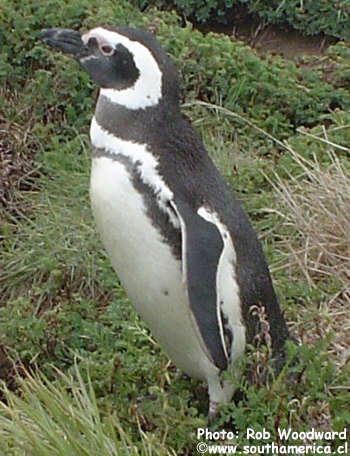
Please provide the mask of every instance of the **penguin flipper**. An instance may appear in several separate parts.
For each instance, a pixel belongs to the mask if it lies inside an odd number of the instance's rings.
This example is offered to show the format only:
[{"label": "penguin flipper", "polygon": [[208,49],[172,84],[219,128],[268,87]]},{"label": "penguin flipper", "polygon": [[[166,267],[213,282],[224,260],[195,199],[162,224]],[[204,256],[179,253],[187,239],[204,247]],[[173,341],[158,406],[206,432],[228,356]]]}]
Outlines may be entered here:
[{"label": "penguin flipper", "polygon": [[223,338],[221,333],[217,307],[218,303],[216,286],[217,280],[217,270],[219,261],[223,248],[223,242],[220,234],[215,226],[197,214],[189,204],[183,201],[176,200],[170,202],[180,221],[182,238],[182,260],[184,280],[186,285],[190,308],[193,315],[206,349],[217,368],[223,369],[227,367],[228,361],[223,344]]}]

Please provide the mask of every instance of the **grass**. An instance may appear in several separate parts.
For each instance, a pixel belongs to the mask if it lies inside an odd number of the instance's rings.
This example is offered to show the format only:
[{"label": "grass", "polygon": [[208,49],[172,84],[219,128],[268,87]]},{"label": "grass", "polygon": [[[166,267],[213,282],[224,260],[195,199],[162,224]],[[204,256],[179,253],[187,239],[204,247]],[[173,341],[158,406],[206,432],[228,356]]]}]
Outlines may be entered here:
[{"label": "grass", "polygon": [[141,443],[140,449],[134,445],[127,432],[123,430],[116,411],[110,411],[103,415],[100,411],[97,399],[90,378],[85,383],[75,363],[73,375],[66,375],[56,369],[57,378],[56,382],[49,381],[43,374],[35,374],[25,373],[25,379],[20,380],[20,388],[21,396],[13,393],[4,387],[6,402],[0,403],[0,438],[2,443],[0,454],[6,456],[25,454],[32,454],[38,456],[50,455],[63,456],[80,456],[85,455],[116,456],[120,455],[131,456],[150,456],[155,454],[164,455],[177,453],[171,451],[164,453],[163,449],[153,444],[151,436],[142,431],[140,422],[138,425],[138,438]]},{"label": "grass", "polygon": [[[350,256],[350,234],[347,228],[350,223],[350,216],[348,208],[350,207],[350,188],[349,173],[332,149],[326,151],[329,164],[326,169],[315,155],[312,160],[306,159],[291,149],[292,156],[303,172],[297,177],[292,176],[287,180],[278,179],[275,189],[284,208],[285,223],[295,226],[303,236],[303,248],[299,251],[291,250],[296,262],[301,269],[311,287],[317,286],[313,277],[336,276],[342,284],[342,288],[337,295],[343,295],[344,300],[349,302]],[[334,300],[338,296],[333,296],[330,300]]]},{"label": "grass", "polygon": [[[3,240],[2,261],[3,306],[0,310],[0,321],[8,367],[5,374],[9,387],[3,386],[3,412],[0,423],[8,454],[20,454],[25,451],[35,454],[82,454],[80,447],[82,440],[98,446],[100,453],[108,441],[113,451],[125,454],[185,454],[193,447],[195,427],[205,425],[206,398],[197,382],[181,379],[130,306],[117,282],[94,231],[87,195],[89,162],[86,136],[82,134],[49,150],[42,148],[35,158],[41,174],[35,191],[24,194],[33,209],[30,215],[16,220],[16,228]],[[348,302],[338,300],[345,294],[335,295],[340,288],[329,275],[329,256],[322,264],[315,254],[319,237],[303,223],[310,212],[316,217],[320,235],[327,235],[329,211],[333,212],[333,225],[343,228],[344,219],[334,220],[334,215],[348,215],[345,211],[349,177],[347,168],[327,149],[330,145],[320,141],[322,162],[304,157],[285,142],[290,154],[287,160],[273,170],[270,160],[256,155],[253,146],[247,150],[245,140],[234,134],[227,112],[197,104],[185,109],[194,120],[218,166],[240,197],[258,230],[273,270],[278,292],[291,329],[303,342],[300,370],[305,373],[293,383],[289,383],[286,371],[266,388],[258,380],[254,385],[240,384],[247,397],[245,401],[223,407],[218,427],[227,425],[227,420],[233,420],[237,429],[285,426],[291,421],[295,429],[304,429],[307,422],[318,428],[342,428],[349,419],[345,406],[348,396],[348,354],[347,329],[344,318]],[[67,432],[63,419],[66,401],[71,404],[72,433],[69,438],[61,438]],[[342,243],[329,244],[338,248],[330,258],[339,261],[339,244],[347,252],[344,231],[333,231]],[[90,400],[88,420],[81,421],[81,403]],[[247,361],[256,367],[262,359],[251,354]],[[342,276],[344,268],[340,264],[336,271]],[[239,441],[241,445],[247,443],[242,435]],[[16,446],[15,441],[22,443],[24,450]],[[320,264],[328,268],[322,275]],[[300,266],[300,258],[309,260]],[[316,258],[319,266],[315,272]]]},{"label": "grass", "polygon": [[[5,374],[8,386],[3,387],[3,411],[0,422],[7,453],[11,454],[84,454],[81,445],[86,441],[93,454],[102,454],[107,445],[111,454],[188,454],[194,446],[196,427],[205,426],[206,396],[197,382],[181,378],[130,306],[104,254],[93,227],[87,196],[89,162],[86,137],[82,135],[52,151],[41,152],[37,157],[41,167],[40,192],[27,193],[36,216],[19,220],[15,231],[6,240],[2,258],[7,305],[0,309],[0,325],[8,365],[14,364]],[[218,166],[238,193],[258,230],[268,256],[287,319],[294,334],[302,340],[303,346],[299,354],[300,363],[291,383],[286,372],[265,388],[258,379],[250,386],[242,379],[240,387],[247,394],[244,401],[223,407],[218,427],[227,426],[230,419],[241,433],[238,443],[242,446],[250,443],[245,440],[244,431],[247,427],[275,429],[277,425],[302,430],[311,423],[316,429],[343,428],[349,420],[347,409],[349,367],[346,316],[349,303],[336,294],[342,281],[334,283],[334,278],[315,270],[315,252],[319,239],[302,224],[310,212],[317,216],[319,233],[325,234],[331,208],[334,215],[344,214],[336,204],[344,201],[348,187],[340,187],[339,182],[348,186],[349,173],[324,142],[319,142],[324,149],[323,163],[305,158],[286,143],[290,153],[287,170],[284,162],[275,173],[268,159],[256,156],[253,149],[248,150],[238,136],[232,136],[232,127],[225,113],[196,104],[187,114],[192,116]],[[252,353],[247,360],[255,370],[262,358]],[[70,410],[71,432],[68,438],[64,415],[66,409]],[[299,268],[300,254],[308,247],[308,254],[300,257],[310,259]],[[84,406],[89,412],[86,419],[80,415]],[[337,192],[330,190],[329,182],[334,183]],[[329,200],[335,198],[326,205],[316,203]],[[340,230],[340,241],[347,245]],[[333,260],[340,259],[336,249]]]},{"label": "grass", "polygon": [[[67,70],[64,76],[52,73],[53,57],[38,47],[32,53],[26,81],[21,91],[7,84],[0,91],[0,157],[2,164],[0,190],[1,201],[0,258],[0,376],[3,380],[0,396],[0,454],[13,455],[90,454],[195,455],[195,430],[206,425],[207,393],[199,383],[183,377],[169,361],[131,306],[118,282],[95,231],[88,200],[89,152],[87,133],[94,90],[69,59],[58,57]],[[222,407],[217,427],[238,430],[238,445],[249,444],[244,433],[248,426],[260,431],[265,426],[276,440],[275,428],[292,426],[293,430],[328,429],[341,430],[350,423],[349,402],[349,260],[349,165],[350,117],[346,109],[326,109],[315,116],[315,123],[299,130],[285,129],[277,112],[275,117],[269,110],[263,120],[259,117],[264,108],[257,97],[251,110],[246,103],[236,111],[229,110],[217,87],[217,105],[187,99],[183,110],[197,128],[222,174],[238,195],[258,232],[272,271],[277,293],[291,330],[303,343],[299,351],[299,364],[264,386],[257,375],[253,384],[239,381],[245,399]],[[194,71],[186,69],[188,87],[197,86],[190,78],[200,78],[200,58],[191,47],[199,38],[199,32],[177,28],[174,17],[151,10],[142,20],[153,24],[167,46],[177,55],[194,55],[194,61],[184,59],[185,65],[193,65]],[[252,352],[244,360],[255,371],[266,354]],[[257,56],[248,55],[249,77],[254,78],[254,68],[259,69]],[[340,82],[344,74],[333,59],[328,62]],[[269,66],[285,67],[281,60],[268,57]],[[244,62],[249,49],[238,46],[236,50]],[[213,48],[202,46],[208,62]],[[11,63],[23,79],[22,66]],[[38,57],[43,60],[40,71],[35,71]],[[276,132],[263,126],[271,123],[275,126]],[[225,49],[231,49],[232,42],[225,40]],[[275,83],[288,91],[276,76]],[[108,3],[108,14],[112,14],[114,6]],[[77,20],[72,6],[72,25]],[[85,23],[92,25],[93,17],[87,17]],[[210,35],[209,44],[220,38]],[[293,68],[288,83],[293,86]],[[79,127],[71,127],[75,116]],[[203,74],[213,70],[207,64]],[[182,43],[193,43],[183,50]],[[102,18],[105,12],[99,9],[97,13]],[[168,20],[172,33],[168,36]]]},{"label": "grass", "polygon": [[[20,231],[21,235],[13,242],[3,241],[3,257],[4,263],[0,282],[3,288],[3,292],[0,300],[6,300],[12,293],[14,287],[18,292],[20,288],[28,289],[28,283],[33,289],[38,285],[48,280],[48,276],[52,276],[52,286],[58,289],[62,280],[69,282],[69,277],[76,275],[76,269],[82,267],[81,275],[82,279],[78,291],[88,286],[90,294],[94,295],[92,278],[95,274],[95,258],[91,258],[92,243],[97,242],[92,228],[87,191],[88,185],[88,152],[79,135],[75,142],[69,144],[71,156],[67,159],[67,152],[64,145],[60,144],[59,153],[53,154],[43,152],[41,158],[37,154],[37,162],[45,161],[45,172],[41,163],[40,167],[46,175],[42,175],[40,181],[40,190],[31,193],[29,200],[35,209],[36,218],[21,216],[26,221]],[[81,246],[83,242],[87,254],[81,259]],[[59,170],[54,180],[46,174],[50,173],[54,174]],[[15,229],[15,224],[8,223],[8,230]],[[14,194],[22,194],[18,190]],[[76,225],[72,227],[72,219]],[[74,162],[69,162],[74,157]],[[24,179],[20,174],[19,178]]]},{"label": "grass", "polygon": [[[296,176],[289,175],[289,179],[282,179],[277,175],[273,184],[278,200],[278,207],[285,226],[292,227],[295,235],[281,241],[288,254],[288,267],[293,270],[293,275],[303,275],[310,289],[323,288],[324,300],[318,308],[321,316],[318,323],[319,336],[324,337],[331,332],[335,335],[329,348],[330,354],[334,355],[340,368],[350,361],[350,320],[349,316],[350,304],[350,236],[348,228],[350,223],[350,175],[348,165],[339,159],[334,150],[334,144],[328,141],[326,133],[325,151],[327,166],[321,164],[317,156],[307,159],[292,149],[290,149],[293,159],[300,169],[300,173]],[[304,343],[314,343],[315,332],[310,332],[304,327]],[[305,326],[299,317],[299,331]],[[324,139],[314,136],[315,141]]]}]

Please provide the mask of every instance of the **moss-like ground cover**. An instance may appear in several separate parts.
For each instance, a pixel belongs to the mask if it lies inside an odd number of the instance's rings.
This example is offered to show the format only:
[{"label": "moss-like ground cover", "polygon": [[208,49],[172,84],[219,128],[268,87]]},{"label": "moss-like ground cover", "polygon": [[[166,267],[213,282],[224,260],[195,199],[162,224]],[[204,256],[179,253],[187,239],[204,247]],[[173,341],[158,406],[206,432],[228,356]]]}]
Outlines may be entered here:
[{"label": "moss-like ground cover", "polygon": [[[37,40],[40,29],[59,26],[85,29],[105,23],[141,26],[153,30],[176,63],[183,78],[183,111],[197,127],[218,167],[240,199],[261,237],[283,310],[292,332],[304,342],[299,354],[300,364],[291,378],[286,372],[266,387],[257,376],[253,385],[240,382],[246,398],[223,408],[216,428],[236,428],[241,446],[247,443],[244,430],[249,426],[257,431],[265,427],[275,437],[277,427],[291,427],[295,430],[326,429],[341,430],[350,423],[349,400],[349,230],[350,48],[341,42],[327,51],[323,57],[290,61],[268,55],[261,57],[243,44],[213,33],[204,35],[188,26],[182,28],[176,15],[149,9],[143,14],[129,2],[105,0],[97,5],[90,0],[68,1],[0,1],[0,76],[2,81],[0,91],[0,214],[0,375],[3,380],[0,409],[0,455],[14,455],[195,454],[195,428],[206,425],[206,396],[198,382],[180,376],[133,310],[118,282],[95,232],[88,201],[89,161],[88,129],[97,91],[83,71],[66,57],[50,51]],[[264,361],[264,353],[248,355],[246,361],[256,368]]]}]

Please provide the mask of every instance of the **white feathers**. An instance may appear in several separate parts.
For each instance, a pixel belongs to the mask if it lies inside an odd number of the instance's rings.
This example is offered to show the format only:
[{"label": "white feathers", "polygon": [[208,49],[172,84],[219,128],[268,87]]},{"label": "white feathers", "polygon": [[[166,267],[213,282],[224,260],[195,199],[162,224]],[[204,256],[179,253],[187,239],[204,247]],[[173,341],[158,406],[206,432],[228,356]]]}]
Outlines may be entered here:
[{"label": "white feathers", "polygon": [[158,205],[168,216],[170,221],[175,228],[180,228],[180,222],[173,212],[168,206],[169,201],[173,199],[173,194],[157,171],[158,163],[157,159],[147,149],[147,145],[123,140],[109,133],[101,127],[93,116],[91,124],[90,131],[91,142],[94,147],[104,149],[109,152],[112,156],[119,154],[127,158],[136,165],[138,171],[141,179],[144,183],[150,186],[155,192]]},{"label": "white feathers", "polygon": [[[225,226],[219,219],[218,215],[205,207],[201,207],[198,211],[198,215],[216,226],[220,233],[224,246],[218,264],[216,279],[217,299],[217,319],[219,326],[221,341],[226,357],[232,362],[244,352],[245,344],[245,328],[242,321],[242,317],[238,285],[235,274],[236,254],[229,232]],[[158,172],[158,160],[147,149],[147,145],[123,140],[112,135],[102,128],[93,117],[90,133],[93,146],[97,148],[106,150],[111,156],[110,160],[119,154],[129,159],[136,166],[141,180],[152,188],[156,196],[157,204],[168,216],[174,227],[181,228],[183,240],[182,248],[185,252],[185,228],[175,204],[172,192]],[[233,337],[232,347],[228,346],[224,328],[225,324],[232,333]],[[183,261],[183,280],[186,276],[186,266]],[[108,186],[110,182],[106,181],[104,185]],[[205,346],[201,349],[206,352]]]},{"label": "white feathers", "polygon": [[139,314],[149,326],[154,337],[158,339],[166,353],[178,367],[189,375],[204,380],[215,379],[220,392],[219,370],[203,350],[199,335],[191,317],[181,267],[181,261],[175,258],[170,247],[164,240],[147,215],[142,195],[133,186],[131,177],[124,165],[109,156],[93,157],[90,192],[93,211],[99,233],[113,265],[132,303]]},{"label": "white feathers", "polygon": [[[235,272],[236,258],[236,254],[229,231],[226,227],[219,219],[217,214],[204,207],[200,207],[197,212],[202,218],[216,226],[220,233],[224,246],[218,264],[216,279],[217,297],[217,315],[223,348],[228,359],[232,362],[240,356],[244,352],[245,346],[245,328],[242,321],[242,315],[240,302],[239,289]],[[228,328],[232,331],[233,339],[232,347],[228,347],[225,339],[223,315],[227,320]]]},{"label": "white feathers", "polygon": [[98,56],[94,55],[88,55],[88,56],[80,58],[80,63],[83,63],[90,60],[98,60]]},{"label": "white feathers", "polygon": [[162,73],[155,59],[150,51],[140,43],[132,40],[121,34],[105,29],[101,27],[97,27],[84,34],[82,39],[86,44],[90,38],[94,37],[101,42],[105,43],[113,48],[120,44],[124,45],[133,55],[135,64],[139,71],[140,75],[133,87],[122,90],[118,90],[109,88],[103,88],[99,91],[103,96],[107,97],[111,102],[120,104],[130,109],[141,109],[158,104],[162,94]]}]

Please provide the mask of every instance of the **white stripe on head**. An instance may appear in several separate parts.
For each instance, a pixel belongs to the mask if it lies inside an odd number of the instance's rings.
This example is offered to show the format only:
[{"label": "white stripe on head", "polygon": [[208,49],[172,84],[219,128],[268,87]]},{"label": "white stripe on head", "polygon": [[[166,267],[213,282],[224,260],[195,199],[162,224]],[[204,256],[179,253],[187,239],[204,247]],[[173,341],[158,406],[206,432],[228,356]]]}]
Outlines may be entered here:
[{"label": "white stripe on head", "polygon": [[118,44],[125,46],[133,56],[135,64],[140,73],[140,75],[133,87],[122,90],[107,88],[101,88],[100,93],[109,99],[112,103],[116,103],[130,109],[143,109],[147,107],[157,105],[162,95],[162,73],[155,59],[149,49],[137,41],[132,40],[123,35],[101,27],[97,27],[84,34],[82,39],[86,44],[90,38],[94,37],[98,40],[104,42],[115,49]]},{"label": "white stripe on head", "polygon": [[108,151],[112,156],[119,154],[127,158],[136,165],[137,171],[139,172],[142,182],[146,184],[152,188],[157,197],[157,203],[160,209],[168,215],[170,221],[175,228],[180,228],[180,223],[173,211],[168,208],[168,204],[173,198],[173,194],[158,172],[158,160],[147,149],[147,145],[123,140],[109,133],[99,125],[94,116],[91,123],[90,134],[91,142],[94,147]]}]

